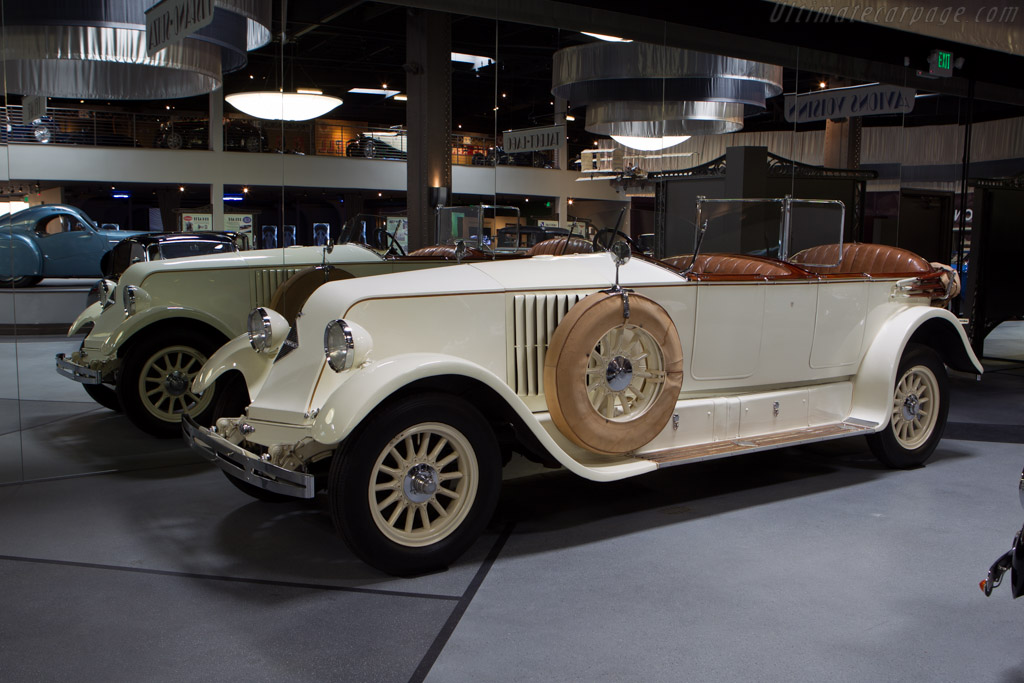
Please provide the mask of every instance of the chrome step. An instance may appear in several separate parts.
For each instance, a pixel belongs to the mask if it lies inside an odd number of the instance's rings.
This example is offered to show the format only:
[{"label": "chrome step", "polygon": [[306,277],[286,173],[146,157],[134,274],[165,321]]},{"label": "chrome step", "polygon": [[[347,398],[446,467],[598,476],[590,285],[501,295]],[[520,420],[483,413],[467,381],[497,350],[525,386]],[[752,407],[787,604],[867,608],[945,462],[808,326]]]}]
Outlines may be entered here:
[{"label": "chrome step", "polygon": [[635,457],[656,463],[659,468],[680,464],[772,449],[788,446],[799,445],[847,437],[861,433],[869,433],[874,431],[874,426],[858,419],[856,424],[851,421],[798,429],[759,436],[733,439],[670,449]]}]

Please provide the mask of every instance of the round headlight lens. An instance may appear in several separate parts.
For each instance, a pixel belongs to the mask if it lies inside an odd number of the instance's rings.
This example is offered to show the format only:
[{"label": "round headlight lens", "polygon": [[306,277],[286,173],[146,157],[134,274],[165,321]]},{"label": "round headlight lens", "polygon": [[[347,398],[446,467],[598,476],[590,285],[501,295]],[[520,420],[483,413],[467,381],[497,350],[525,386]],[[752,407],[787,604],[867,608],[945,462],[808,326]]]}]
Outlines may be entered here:
[{"label": "round headlight lens", "polygon": [[354,342],[352,328],[342,319],[332,321],[326,326],[324,336],[324,348],[328,364],[336,373],[352,368],[354,361]]},{"label": "round headlight lens", "polygon": [[262,352],[271,347],[273,335],[271,319],[266,309],[258,307],[251,311],[248,317],[247,325],[249,340],[253,349],[258,352]]},{"label": "round headlight lens", "polygon": [[122,303],[126,316],[132,316],[136,311],[136,303],[137,299],[136,294],[138,288],[135,286],[127,286],[123,289],[122,296]]},{"label": "round headlight lens", "polygon": [[101,304],[101,309],[105,310],[113,304],[115,303],[115,295],[116,283],[110,280],[104,279],[99,283],[99,300]]}]

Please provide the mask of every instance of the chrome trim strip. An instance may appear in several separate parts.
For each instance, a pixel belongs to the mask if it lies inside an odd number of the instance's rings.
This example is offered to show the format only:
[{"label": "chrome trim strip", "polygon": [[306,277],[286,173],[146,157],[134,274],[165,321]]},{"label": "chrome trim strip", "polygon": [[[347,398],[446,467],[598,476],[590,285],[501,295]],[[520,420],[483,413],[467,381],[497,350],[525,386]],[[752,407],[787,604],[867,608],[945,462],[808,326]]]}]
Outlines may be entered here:
[{"label": "chrome trim strip", "polygon": [[262,460],[255,454],[198,425],[190,415],[184,414],[182,421],[183,437],[187,445],[195,449],[229,475],[265,490],[298,498],[311,499],[315,496],[314,479],[312,475],[291,471]]},{"label": "chrome trim strip", "polygon": [[60,374],[72,380],[85,384],[102,384],[102,376],[100,372],[87,367],[76,364],[67,358],[63,352],[56,354],[56,371]]}]

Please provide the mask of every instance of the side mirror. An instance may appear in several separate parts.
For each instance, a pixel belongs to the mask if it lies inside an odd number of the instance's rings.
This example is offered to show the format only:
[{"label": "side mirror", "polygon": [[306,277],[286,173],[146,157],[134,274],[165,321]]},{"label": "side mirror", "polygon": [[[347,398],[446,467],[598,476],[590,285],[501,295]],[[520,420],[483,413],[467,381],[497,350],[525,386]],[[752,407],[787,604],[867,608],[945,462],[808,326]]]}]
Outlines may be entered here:
[{"label": "side mirror", "polygon": [[333,239],[328,239],[324,246],[325,253],[328,254],[332,253],[334,247],[334,243]]},{"label": "side mirror", "polygon": [[460,263],[467,254],[469,250],[466,244],[463,240],[459,240],[456,245],[455,252],[457,263]]}]

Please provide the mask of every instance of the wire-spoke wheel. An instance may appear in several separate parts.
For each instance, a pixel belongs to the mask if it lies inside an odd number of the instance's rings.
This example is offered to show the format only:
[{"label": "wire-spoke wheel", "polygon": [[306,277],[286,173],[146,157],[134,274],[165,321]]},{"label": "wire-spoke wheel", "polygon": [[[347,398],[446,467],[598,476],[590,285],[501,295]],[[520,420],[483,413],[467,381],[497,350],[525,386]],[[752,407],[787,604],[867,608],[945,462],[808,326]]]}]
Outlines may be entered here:
[{"label": "wire-spoke wheel", "polygon": [[885,465],[896,468],[911,468],[923,465],[931,455],[941,438],[948,412],[948,380],[943,362],[931,348],[910,343],[905,350],[898,369],[893,394],[889,425],[882,431],[867,438],[872,450]]},{"label": "wire-spoke wheel", "polygon": [[205,337],[195,332],[188,331],[166,336],[153,336],[130,347],[126,353],[117,385],[121,405],[125,413],[137,426],[154,435],[168,437],[180,436],[182,415],[187,411],[201,424],[209,424],[213,405],[222,383],[198,395],[191,391],[191,383],[218,344],[218,339]]},{"label": "wire-spoke wheel", "polygon": [[440,394],[423,394],[402,399],[382,409],[365,422],[334,458],[329,472],[328,497],[333,523],[352,551],[366,562],[386,572],[403,576],[444,568],[465,551],[480,534],[494,510],[500,487],[500,449],[491,427],[474,407],[461,398]]}]

